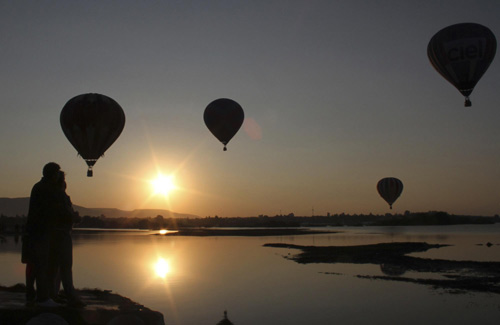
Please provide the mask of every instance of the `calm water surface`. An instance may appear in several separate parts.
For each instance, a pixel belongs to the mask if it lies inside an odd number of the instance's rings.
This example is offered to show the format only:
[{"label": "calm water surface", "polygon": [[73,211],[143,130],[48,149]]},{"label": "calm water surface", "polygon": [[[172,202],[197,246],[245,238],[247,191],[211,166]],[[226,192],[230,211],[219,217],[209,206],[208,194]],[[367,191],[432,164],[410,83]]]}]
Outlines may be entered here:
[{"label": "calm water surface", "polygon": [[[286,243],[318,246],[371,244],[385,242],[418,241],[453,245],[413,255],[421,257],[461,260],[500,261],[500,224],[489,225],[426,227],[382,227],[330,228],[341,232],[333,234],[269,237],[177,237],[151,236],[151,232],[74,234],[74,282],[77,287],[109,289],[163,313],[166,324],[215,324],[222,319],[224,309],[228,311],[229,319],[236,324],[440,324],[497,324],[500,317],[500,295],[483,293],[454,294],[418,284],[356,278],[356,275],[384,275],[379,265],[329,264],[298,264],[283,257],[289,254],[298,254],[297,250],[263,247],[265,243]],[[9,285],[24,281],[24,266],[20,262],[21,242],[16,243],[13,237],[8,237],[6,243],[0,244],[0,284]],[[494,245],[487,247],[488,241]]]}]

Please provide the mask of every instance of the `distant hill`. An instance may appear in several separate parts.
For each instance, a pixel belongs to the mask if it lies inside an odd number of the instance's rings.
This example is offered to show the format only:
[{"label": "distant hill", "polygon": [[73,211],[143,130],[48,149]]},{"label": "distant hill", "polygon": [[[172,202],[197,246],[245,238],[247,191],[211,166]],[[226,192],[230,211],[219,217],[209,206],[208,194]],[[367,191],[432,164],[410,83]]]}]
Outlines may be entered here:
[{"label": "distant hill", "polygon": [[29,203],[29,198],[0,198],[0,215],[11,216],[11,217],[18,216],[27,215]]},{"label": "distant hill", "polygon": [[[199,218],[195,215],[178,213],[167,210],[159,209],[138,209],[130,211],[121,210],[113,208],[88,208],[76,205],[74,205],[74,209],[82,216],[88,215],[89,216],[99,216],[103,215],[108,218],[139,218],[154,217],[161,215],[165,218]],[[0,214],[7,216],[26,216],[28,212],[29,202],[29,197],[22,198],[0,198]]]}]

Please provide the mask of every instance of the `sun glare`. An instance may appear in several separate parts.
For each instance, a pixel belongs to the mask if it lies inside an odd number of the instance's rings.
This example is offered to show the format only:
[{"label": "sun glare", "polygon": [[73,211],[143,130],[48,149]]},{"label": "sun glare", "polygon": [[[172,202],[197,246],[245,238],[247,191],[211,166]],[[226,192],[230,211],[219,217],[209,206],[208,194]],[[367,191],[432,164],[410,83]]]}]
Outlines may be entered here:
[{"label": "sun glare", "polygon": [[161,194],[165,196],[168,196],[172,191],[176,189],[176,187],[173,176],[167,176],[160,174],[159,174],[156,179],[152,180],[151,183],[154,193],[155,194]]},{"label": "sun glare", "polygon": [[159,258],[154,267],[156,274],[158,277],[165,278],[170,271],[170,265],[168,261],[162,258]]}]

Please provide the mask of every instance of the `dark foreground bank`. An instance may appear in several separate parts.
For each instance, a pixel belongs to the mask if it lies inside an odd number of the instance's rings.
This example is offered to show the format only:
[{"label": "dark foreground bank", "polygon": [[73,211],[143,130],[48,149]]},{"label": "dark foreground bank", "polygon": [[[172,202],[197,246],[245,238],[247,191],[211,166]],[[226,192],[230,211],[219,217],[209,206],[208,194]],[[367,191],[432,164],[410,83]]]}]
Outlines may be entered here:
[{"label": "dark foreground bank", "polygon": [[[500,262],[457,261],[453,260],[433,259],[410,256],[411,253],[424,252],[430,249],[438,249],[449,245],[431,244],[423,242],[398,242],[368,245],[348,246],[303,246],[280,243],[268,243],[263,246],[302,250],[300,254],[283,256],[288,259],[302,264],[315,263],[329,263],[370,264],[380,265],[383,276],[360,275],[356,276],[360,278],[406,282],[431,286],[437,289],[444,289],[451,293],[484,292],[500,294]],[[411,277],[404,277],[405,272],[410,272]],[[435,275],[429,278],[429,274]],[[339,273],[330,273],[336,275]]]},{"label": "dark foreground bank", "polygon": [[153,311],[125,297],[112,293],[108,290],[90,289],[78,290],[79,295],[87,305],[85,308],[72,308],[64,306],[57,308],[51,308],[29,307],[25,305],[25,288],[24,284],[18,284],[11,287],[4,287],[0,286],[0,324],[4,325],[45,324],[64,325],[62,324],[79,325],[110,324],[108,325],[125,324],[164,325],[163,315],[157,311]]}]

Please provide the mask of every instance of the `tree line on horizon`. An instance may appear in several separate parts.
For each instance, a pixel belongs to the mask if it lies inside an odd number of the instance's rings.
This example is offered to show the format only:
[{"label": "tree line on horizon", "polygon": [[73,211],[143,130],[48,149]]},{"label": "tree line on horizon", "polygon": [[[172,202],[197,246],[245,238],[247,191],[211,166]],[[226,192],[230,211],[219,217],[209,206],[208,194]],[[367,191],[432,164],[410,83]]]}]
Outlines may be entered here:
[{"label": "tree line on horizon", "polygon": [[[336,227],[347,226],[383,226],[428,225],[478,224],[491,224],[500,222],[500,216],[496,215],[492,217],[454,215],[441,211],[415,212],[406,211],[402,214],[392,214],[388,213],[383,215],[366,214],[338,214],[322,216],[295,216],[294,214],[269,216],[264,214],[256,217],[227,217],[209,216],[202,218],[165,218],[160,215],[154,217],[138,218],[109,218],[104,215],[96,216],[90,216],[86,215],[80,218],[80,222],[75,224],[75,228],[120,229],[149,229],[153,230],[166,229],[176,229],[194,227],[296,227],[319,226],[332,226]],[[0,233],[23,233],[26,222],[26,216],[17,216],[11,217],[1,214],[0,219]]]}]

